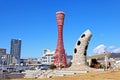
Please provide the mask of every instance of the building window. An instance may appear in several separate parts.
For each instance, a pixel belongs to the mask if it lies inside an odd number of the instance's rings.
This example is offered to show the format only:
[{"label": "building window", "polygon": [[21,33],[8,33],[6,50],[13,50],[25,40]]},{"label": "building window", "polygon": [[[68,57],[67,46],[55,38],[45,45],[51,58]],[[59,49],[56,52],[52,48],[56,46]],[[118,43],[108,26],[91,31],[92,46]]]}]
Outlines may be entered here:
[{"label": "building window", "polygon": [[54,57],[51,57],[51,59],[54,59]]},{"label": "building window", "polygon": [[47,62],[47,60],[43,60],[43,62]]},{"label": "building window", "polygon": [[42,57],[42,59],[47,59],[47,57]]},{"label": "building window", "polygon": [[54,62],[54,60],[51,60],[51,62]]}]

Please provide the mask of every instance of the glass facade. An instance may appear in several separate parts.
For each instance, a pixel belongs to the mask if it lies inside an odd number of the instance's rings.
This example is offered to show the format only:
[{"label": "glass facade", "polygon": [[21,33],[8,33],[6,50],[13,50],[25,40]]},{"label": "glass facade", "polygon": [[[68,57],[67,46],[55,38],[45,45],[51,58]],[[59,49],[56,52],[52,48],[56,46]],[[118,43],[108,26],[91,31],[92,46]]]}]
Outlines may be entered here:
[{"label": "glass facade", "polygon": [[21,50],[21,40],[19,39],[12,39],[11,42],[11,46],[10,53],[16,60],[16,62],[12,61],[16,64],[20,64],[20,60]]}]

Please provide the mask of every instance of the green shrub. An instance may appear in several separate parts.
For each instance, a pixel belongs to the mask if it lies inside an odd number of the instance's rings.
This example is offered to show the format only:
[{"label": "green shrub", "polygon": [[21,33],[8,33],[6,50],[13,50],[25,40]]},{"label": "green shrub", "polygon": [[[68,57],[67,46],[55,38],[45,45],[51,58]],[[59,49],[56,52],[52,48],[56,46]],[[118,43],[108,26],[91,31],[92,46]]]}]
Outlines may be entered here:
[{"label": "green shrub", "polygon": [[53,69],[57,67],[53,64],[51,64],[50,67],[50,69]]},{"label": "green shrub", "polygon": [[64,66],[62,65],[58,66],[61,68],[64,68]]}]

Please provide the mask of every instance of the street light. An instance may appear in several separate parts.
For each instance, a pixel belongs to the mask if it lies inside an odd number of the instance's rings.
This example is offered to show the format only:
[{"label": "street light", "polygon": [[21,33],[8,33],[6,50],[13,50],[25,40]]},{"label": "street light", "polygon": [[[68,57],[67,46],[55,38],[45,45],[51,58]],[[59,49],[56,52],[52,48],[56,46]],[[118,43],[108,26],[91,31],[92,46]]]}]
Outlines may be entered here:
[{"label": "street light", "polygon": [[2,63],[2,77],[5,78],[5,76],[3,72],[4,65],[5,61],[5,56],[3,56],[1,57]]}]

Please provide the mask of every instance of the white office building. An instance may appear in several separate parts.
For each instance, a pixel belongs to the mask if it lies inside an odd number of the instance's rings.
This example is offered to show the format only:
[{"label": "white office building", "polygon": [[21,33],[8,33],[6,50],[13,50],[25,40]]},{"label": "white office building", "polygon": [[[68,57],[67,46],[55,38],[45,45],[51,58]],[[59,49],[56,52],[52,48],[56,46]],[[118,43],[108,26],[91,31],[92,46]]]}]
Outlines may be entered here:
[{"label": "white office building", "polygon": [[54,60],[55,50],[49,51],[51,50],[45,49],[44,52],[43,56],[41,58],[41,64],[44,64],[49,65],[54,63]]}]

